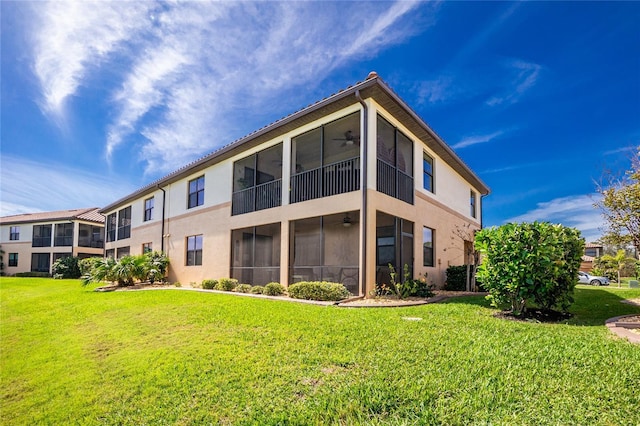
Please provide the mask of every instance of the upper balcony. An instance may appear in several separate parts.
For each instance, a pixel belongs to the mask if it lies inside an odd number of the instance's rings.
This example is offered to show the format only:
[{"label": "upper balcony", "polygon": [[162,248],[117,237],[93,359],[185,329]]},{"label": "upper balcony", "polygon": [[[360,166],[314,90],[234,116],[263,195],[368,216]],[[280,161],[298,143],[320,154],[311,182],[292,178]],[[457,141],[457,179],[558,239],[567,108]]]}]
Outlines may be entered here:
[{"label": "upper balcony", "polygon": [[[291,141],[291,173],[289,177],[290,203],[294,203],[354,191],[360,189],[360,113],[356,112],[295,137]],[[282,143],[236,161],[233,166],[232,216],[279,206],[282,204],[282,181],[283,145]]]},{"label": "upper balcony", "polygon": [[290,202],[294,203],[354,191],[360,189],[360,113],[357,112],[327,124],[296,137],[292,138],[292,174],[290,182]]}]

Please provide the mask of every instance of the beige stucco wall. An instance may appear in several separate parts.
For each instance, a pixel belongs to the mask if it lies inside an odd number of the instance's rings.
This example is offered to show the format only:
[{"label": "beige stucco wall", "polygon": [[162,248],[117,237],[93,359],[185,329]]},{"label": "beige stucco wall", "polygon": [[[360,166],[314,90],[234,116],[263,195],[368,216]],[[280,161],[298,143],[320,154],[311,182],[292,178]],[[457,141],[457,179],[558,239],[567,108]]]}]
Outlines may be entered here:
[{"label": "beige stucco wall", "polygon": [[[289,235],[289,223],[298,219],[350,212],[362,213],[362,190],[293,204],[289,204],[289,180],[291,157],[291,138],[356,111],[362,111],[362,106],[356,102],[347,108],[272,139],[262,144],[163,187],[166,192],[164,243],[166,252],[171,260],[169,281],[180,281],[182,285],[199,284],[203,279],[227,277],[230,273],[231,230],[274,223],[281,223],[280,282],[288,283]],[[439,287],[443,287],[446,267],[464,263],[464,240],[456,235],[456,228],[480,229],[481,197],[478,190],[472,186],[398,121],[373,101],[367,98],[368,162],[367,190],[368,204],[366,295],[375,288],[376,266],[376,212],[379,211],[414,222],[414,270],[416,274],[428,273],[428,280]],[[283,143],[283,181],[282,206],[231,217],[233,162],[279,143]],[[411,205],[376,191],[376,143],[376,114],[381,115],[413,141],[415,204]],[[129,246],[132,255],[142,253],[142,243],[152,242],[154,250],[160,250],[162,239],[161,221],[162,213],[162,192],[157,190],[132,201],[132,225],[131,238],[106,244],[106,249]],[[203,266],[185,266],[187,236],[203,234]],[[435,229],[435,267],[423,267],[422,230],[424,226]],[[204,205],[187,209],[188,181],[205,175]],[[434,160],[434,193],[423,190],[422,160],[423,152],[427,152]],[[155,199],[153,221],[143,222],[144,200],[153,195]],[[477,192],[477,218],[471,218],[469,204],[470,189]],[[358,247],[361,247],[363,232],[359,225],[348,230],[359,240]],[[363,252],[354,254],[361,265]],[[128,206],[123,204],[116,211]],[[364,223],[361,215],[358,222]]]}]

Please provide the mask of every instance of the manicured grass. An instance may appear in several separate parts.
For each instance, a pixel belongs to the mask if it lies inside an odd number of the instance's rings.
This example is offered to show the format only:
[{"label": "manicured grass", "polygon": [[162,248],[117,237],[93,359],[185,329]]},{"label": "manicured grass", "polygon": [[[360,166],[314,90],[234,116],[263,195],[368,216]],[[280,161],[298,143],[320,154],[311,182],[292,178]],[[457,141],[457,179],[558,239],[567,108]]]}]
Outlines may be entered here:
[{"label": "manicured grass", "polygon": [[[524,323],[494,318],[493,312],[481,297],[454,298],[448,303],[402,308],[370,309],[346,309],[178,290],[96,293],[73,280],[23,279],[1,278],[0,283],[1,318],[0,401],[2,424],[441,424],[639,424],[640,347],[614,337],[602,324],[605,318],[630,313],[640,313],[640,308],[620,303],[620,299],[640,297],[640,291],[582,287],[576,290],[575,317],[565,324]],[[419,317],[422,321],[408,321],[406,317]]]}]

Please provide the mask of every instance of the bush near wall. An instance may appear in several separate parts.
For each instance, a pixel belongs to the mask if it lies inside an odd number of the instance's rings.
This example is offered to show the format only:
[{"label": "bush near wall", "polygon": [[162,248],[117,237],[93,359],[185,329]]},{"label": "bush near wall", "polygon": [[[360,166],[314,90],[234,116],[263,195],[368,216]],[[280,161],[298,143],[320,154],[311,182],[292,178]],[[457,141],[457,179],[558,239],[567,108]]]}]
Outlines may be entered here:
[{"label": "bush near wall", "polygon": [[249,284],[239,284],[233,291],[240,293],[250,293],[252,288],[253,287]]},{"label": "bush near wall", "polygon": [[207,289],[211,290],[215,289],[218,283],[218,280],[208,279],[204,279],[201,284],[203,289]]},{"label": "bush near wall", "polygon": [[300,299],[323,301],[339,301],[347,298],[352,295],[342,284],[329,282],[300,282],[290,285],[288,289],[289,296],[293,298]]},{"label": "bush near wall", "polygon": [[284,294],[285,292],[285,287],[279,283],[275,282],[271,282],[273,283],[268,283],[264,288],[263,293],[264,295],[273,296],[279,296]]},{"label": "bush near wall", "polygon": [[236,288],[238,284],[238,280],[237,279],[227,278],[220,278],[217,283],[215,287],[216,290],[225,291],[232,291]]},{"label": "bush near wall", "polygon": [[43,272],[22,272],[14,274],[15,277],[50,277],[49,273]]},{"label": "bush near wall", "polygon": [[462,291],[466,290],[467,266],[465,265],[458,266],[449,266],[446,271],[446,280],[444,290],[453,291]]}]

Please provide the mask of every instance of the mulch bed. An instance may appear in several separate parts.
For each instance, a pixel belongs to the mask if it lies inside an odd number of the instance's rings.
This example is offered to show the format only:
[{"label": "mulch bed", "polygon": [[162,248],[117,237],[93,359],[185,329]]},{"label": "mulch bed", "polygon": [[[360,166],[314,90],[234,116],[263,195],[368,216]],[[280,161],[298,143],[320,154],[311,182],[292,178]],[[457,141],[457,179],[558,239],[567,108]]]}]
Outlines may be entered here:
[{"label": "mulch bed", "polygon": [[532,309],[527,309],[522,315],[516,316],[510,311],[502,311],[494,314],[495,317],[509,320],[527,322],[556,323],[570,319],[573,315],[569,313],[565,313],[552,310]]}]

